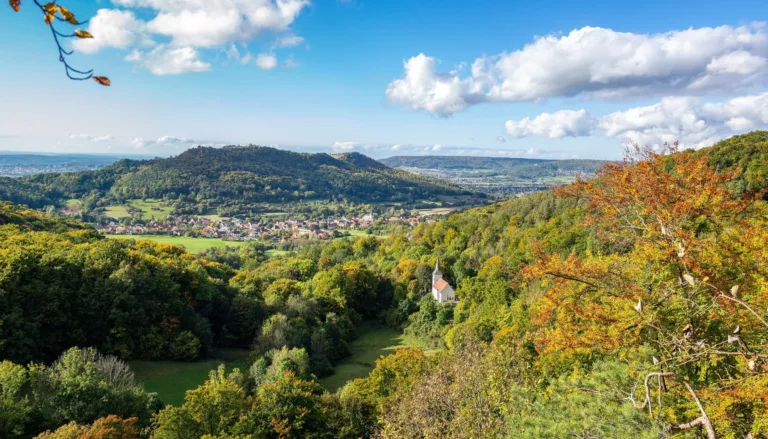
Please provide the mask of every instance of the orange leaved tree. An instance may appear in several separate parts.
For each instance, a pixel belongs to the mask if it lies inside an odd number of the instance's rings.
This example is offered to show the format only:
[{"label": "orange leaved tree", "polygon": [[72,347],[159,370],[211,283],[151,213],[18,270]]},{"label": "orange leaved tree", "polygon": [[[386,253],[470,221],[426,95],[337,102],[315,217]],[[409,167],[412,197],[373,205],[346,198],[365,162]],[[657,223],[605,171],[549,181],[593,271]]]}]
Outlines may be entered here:
[{"label": "orange leaved tree", "polygon": [[591,253],[583,257],[540,254],[540,259],[525,271],[529,279],[542,279],[541,299],[531,308],[538,349],[545,363],[589,362],[602,356],[618,356],[631,364],[636,371],[637,386],[627,391],[627,398],[671,432],[700,428],[708,438],[725,437],[742,438],[768,434],[768,213],[760,194],[733,193],[727,185],[739,171],[717,172],[708,166],[708,156],[685,151],[679,153],[674,145],[665,154],[635,147],[623,163],[608,164],[593,181],[577,183],[558,191],[560,196],[585,198],[589,213],[585,226],[592,227],[602,243],[603,253]]}]

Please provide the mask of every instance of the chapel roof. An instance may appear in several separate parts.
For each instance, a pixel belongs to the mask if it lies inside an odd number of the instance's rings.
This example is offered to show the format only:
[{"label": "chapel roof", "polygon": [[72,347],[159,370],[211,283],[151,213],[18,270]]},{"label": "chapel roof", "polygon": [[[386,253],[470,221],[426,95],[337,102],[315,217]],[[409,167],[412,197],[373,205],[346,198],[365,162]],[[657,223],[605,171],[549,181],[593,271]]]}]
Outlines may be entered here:
[{"label": "chapel roof", "polygon": [[434,284],[433,286],[437,291],[442,292],[445,288],[449,286],[448,282],[443,279],[438,279]]}]

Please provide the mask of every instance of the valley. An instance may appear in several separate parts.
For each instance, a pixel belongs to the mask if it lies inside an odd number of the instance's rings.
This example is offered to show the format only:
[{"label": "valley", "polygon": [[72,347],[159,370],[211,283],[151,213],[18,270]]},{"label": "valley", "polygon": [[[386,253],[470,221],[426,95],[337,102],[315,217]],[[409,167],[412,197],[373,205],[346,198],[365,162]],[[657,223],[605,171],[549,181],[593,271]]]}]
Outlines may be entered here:
[{"label": "valley", "polygon": [[466,189],[486,194],[498,199],[549,189],[571,183],[578,178],[590,178],[604,162],[596,160],[554,160],[494,157],[423,156],[395,157],[379,160],[386,165],[425,176],[445,180]]},{"label": "valley", "polygon": [[[407,429],[409,436],[425,436],[434,424],[464,429],[469,437],[483,437],[489,429],[507,437],[535,437],[540,427],[575,431],[585,425],[597,437],[657,436],[660,426],[630,401],[612,396],[613,388],[642,400],[646,382],[661,360],[671,372],[666,391],[649,385],[646,392],[682,417],[689,416],[691,386],[713,415],[721,405],[758,419],[766,354],[763,348],[768,336],[760,321],[768,274],[761,269],[766,238],[765,170],[768,132],[754,132],[699,151],[671,151],[663,156],[644,149],[626,163],[609,163],[594,178],[454,212],[452,206],[411,207],[411,214],[425,215],[412,224],[375,216],[326,217],[340,234],[332,239],[310,239],[299,231],[321,225],[282,210],[257,219],[177,213],[180,206],[167,198],[125,198],[127,217],[113,207],[108,225],[82,223],[72,212],[88,199],[66,199],[71,209],[39,211],[4,201],[0,205],[0,384],[15,388],[0,401],[38,415],[46,425],[68,428],[62,419],[91,424],[104,412],[132,419],[159,435],[193,429],[193,438],[205,435],[195,418],[200,413],[225,419],[232,430],[274,432],[275,418],[302,432],[320,431],[368,437],[377,429]],[[277,241],[269,234],[239,241],[205,236],[205,230],[227,233],[266,225],[290,232]],[[40,422],[25,414],[10,421],[26,438],[41,434]],[[170,225],[184,236],[109,234],[108,226],[138,233]],[[694,381],[690,364],[719,370],[706,380]],[[481,421],[482,428],[452,420],[466,414]],[[435,290],[448,291],[451,300],[435,301]],[[509,412],[511,401],[530,410]],[[615,419],[625,428],[616,435]],[[721,398],[722,385],[732,390]]]}]

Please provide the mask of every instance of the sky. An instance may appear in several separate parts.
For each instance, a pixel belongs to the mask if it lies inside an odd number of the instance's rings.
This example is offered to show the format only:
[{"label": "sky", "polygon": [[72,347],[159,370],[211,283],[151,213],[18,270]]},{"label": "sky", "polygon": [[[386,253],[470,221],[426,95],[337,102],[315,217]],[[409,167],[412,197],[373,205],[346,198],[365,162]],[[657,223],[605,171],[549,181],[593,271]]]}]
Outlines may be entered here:
[{"label": "sky", "polygon": [[23,0],[19,13],[0,3],[0,150],[126,154],[169,156],[198,145],[258,144],[309,152],[359,152],[378,158],[400,155],[474,155],[555,158],[619,159],[627,142],[657,147],[676,140],[686,147],[699,148],[735,134],[768,127],[768,4],[763,0],[648,0],[640,2],[597,1],[317,0],[59,0],[81,20],[91,19],[81,27],[54,20],[55,29],[65,35],[82,28],[94,35],[93,39],[61,39],[74,53],[66,58],[71,67],[111,78],[111,87],[67,79],[49,28],[32,0]]}]

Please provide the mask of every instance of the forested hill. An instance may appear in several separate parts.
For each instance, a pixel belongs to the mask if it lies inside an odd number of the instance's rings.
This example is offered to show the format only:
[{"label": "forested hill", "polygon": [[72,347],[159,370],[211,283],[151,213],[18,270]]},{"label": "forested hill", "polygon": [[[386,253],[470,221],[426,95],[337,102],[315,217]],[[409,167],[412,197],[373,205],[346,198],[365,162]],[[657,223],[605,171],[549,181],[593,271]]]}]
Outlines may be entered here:
[{"label": "forested hill", "polygon": [[516,176],[523,178],[532,178],[551,175],[561,172],[581,172],[591,174],[601,167],[604,162],[599,160],[557,160],[499,157],[432,156],[397,156],[380,160],[380,162],[390,167],[399,168],[442,169],[449,170],[498,171],[507,174],[513,171]]},{"label": "forested hill", "polygon": [[[641,148],[623,162],[608,164],[592,179],[474,209],[410,229],[394,229],[384,240],[373,236],[325,241],[297,240],[291,254],[269,258],[260,242],[194,256],[177,247],[150,242],[106,239],[91,230],[37,231],[35,222],[59,220],[0,203],[0,277],[0,419],[0,437],[30,439],[49,429],[36,439],[104,437],[104,425],[127,426],[122,439],[235,438],[454,438],[555,439],[575,437],[623,439],[765,439],[768,433],[768,205],[764,198],[768,133],[750,133],[702,150],[658,154]],[[127,365],[82,346],[126,360],[193,360],[205,358],[215,348],[252,347],[251,364],[229,374],[223,366],[197,389],[187,392],[184,404],[165,407],[135,382]],[[338,393],[327,393],[316,383],[349,355],[358,322],[385,322],[421,348],[403,348],[377,360],[368,377],[349,381]],[[455,288],[458,303],[437,303],[428,292],[437,259],[445,279]],[[340,160],[326,155],[312,159]]]},{"label": "forested hill", "polygon": [[158,158],[145,161],[123,160],[99,170],[64,174],[42,174],[20,180],[0,179],[0,199],[26,204],[38,208],[72,198],[79,199],[89,198],[86,202],[103,204],[126,199],[145,198],[185,199],[190,203],[211,208],[224,206],[236,212],[244,206],[257,203],[275,203],[308,200],[340,200],[369,203],[382,202],[410,202],[444,196],[470,195],[471,192],[444,181],[390,168],[360,154],[355,153],[335,155],[298,153],[266,147],[252,146],[230,146],[222,148],[196,147],[172,158]]}]

